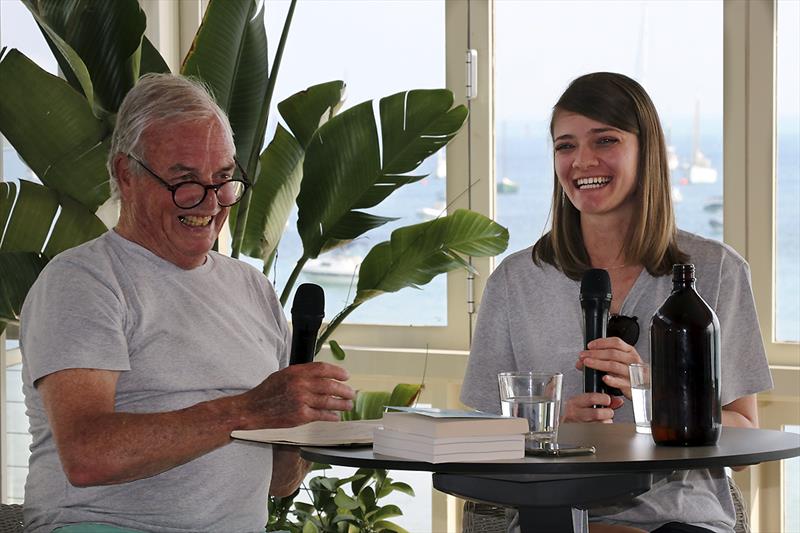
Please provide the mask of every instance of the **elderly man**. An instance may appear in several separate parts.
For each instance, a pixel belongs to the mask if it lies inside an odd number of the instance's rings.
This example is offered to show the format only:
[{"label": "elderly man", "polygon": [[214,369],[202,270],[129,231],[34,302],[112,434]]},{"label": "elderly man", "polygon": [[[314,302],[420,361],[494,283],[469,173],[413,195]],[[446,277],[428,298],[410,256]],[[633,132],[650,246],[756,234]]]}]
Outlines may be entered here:
[{"label": "elderly man", "polygon": [[210,251],[233,205],[239,201],[249,183],[236,161],[231,129],[227,118],[202,86],[177,75],[148,75],[131,90],[119,110],[108,165],[121,205],[119,224],[100,238],[63,253],[50,263],[34,285],[23,308],[21,339],[25,396],[33,440],[24,516],[29,531],[255,532],[265,529],[267,494],[291,494],[307,471],[307,464],[291,449],[231,441],[231,430],[292,426],[316,420],[338,420],[337,411],[351,409],[354,391],[342,382],[349,377],[343,368],[324,363],[287,367],[290,336],[281,306],[266,278],[248,265]]}]

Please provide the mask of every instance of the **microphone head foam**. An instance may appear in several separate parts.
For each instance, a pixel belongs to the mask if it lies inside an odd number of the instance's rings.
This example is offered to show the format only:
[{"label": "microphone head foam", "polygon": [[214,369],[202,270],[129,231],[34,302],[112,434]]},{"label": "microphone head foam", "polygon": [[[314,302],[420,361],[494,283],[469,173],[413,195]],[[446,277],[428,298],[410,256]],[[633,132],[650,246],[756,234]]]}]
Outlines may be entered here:
[{"label": "microphone head foam", "polygon": [[311,283],[304,283],[298,287],[294,297],[291,312],[292,314],[323,317],[325,304],[324,292],[321,286]]},{"label": "microphone head foam", "polygon": [[590,298],[600,298],[610,300],[612,296],[610,276],[606,270],[602,269],[589,269],[583,275],[581,281],[580,295],[581,299]]}]

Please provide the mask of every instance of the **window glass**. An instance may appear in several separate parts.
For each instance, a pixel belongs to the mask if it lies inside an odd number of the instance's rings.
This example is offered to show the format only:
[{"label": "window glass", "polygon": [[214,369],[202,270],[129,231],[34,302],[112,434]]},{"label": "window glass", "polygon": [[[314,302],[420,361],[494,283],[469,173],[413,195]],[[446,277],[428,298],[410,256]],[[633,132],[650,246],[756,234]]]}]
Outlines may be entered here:
[{"label": "window glass", "polygon": [[[443,0],[365,2],[340,0],[335,2],[298,3],[278,76],[267,136],[270,141],[279,117],[275,106],[285,98],[312,85],[334,80],[343,80],[348,86],[343,110],[370,99],[375,100],[408,89],[445,87],[444,4]],[[308,264],[295,286],[303,282],[314,282],[323,286],[326,293],[326,321],[330,319],[354,299],[357,280],[355,276],[361,260],[373,246],[388,239],[393,229],[432,218],[444,209],[445,187],[445,158],[434,156],[425,162],[418,173],[429,174],[422,181],[402,187],[377,206],[365,211],[382,216],[398,217],[396,221],[370,231],[342,248],[320,255],[319,259]],[[439,276],[421,290],[407,289],[391,294],[384,294],[364,304],[348,317],[348,323],[415,325],[446,325],[446,277]],[[296,211],[290,219],[279,248],[274,270],[270,275],[280,293],[302,252],[302,243],[296,230]],[[283,24],[288,1],[268,2],[267,33],[274,54]],[[262,262],[252,260],[259,268]]]},{"label": "window glass", "polygon": [[[548,128],[551,108],[573,78],[592,71],[621,72],[639,81],[651,96],[659,112],[670,151],[673,196],[679,228],[718,239],[722,239],[722,113],[723,5],[719,0],[705,2],[683,1],[557,1],[497,0],[495,13],[496,65],[495,81],[497,201],[498,222],[510,228],[510,244],[506,254],[532,245],[547,229],[553,178],[552,151]],[[602,32],[596,23],[602,19]]]},{"label": "window glass", "polygon": [[[795,531],[800,531],[800,509],[797,504],[800,500],[800,458],[795,457],[781,462],[783,468],[784,492],[783,499],[784,503],[784,531],[790,532]],[[783,430],[793,433],[800,433],[800,426],[796,425],[786,425]]]},{"label": "window glass", "polygon": [[[0,48],[5,47],[18,49],[43,69],[53,74],[57,73],[57,63],[29,12],[22,2],[0,2]],[[0,134],[0,146],[2,146],[2,155],[0,161],[2,161],[2,181],[17,181],[21,178],[39,183],[38,179],[19,158],[11,145]]]},{"label": "window glass", "polygon": [[794,0],[782,0],[777,3],[777,77],[776,90],[777,130],[776,163],[777,180],[775,197],[776,213],[775,223],[776,233],[776,299],[776,327],[775,336],[778,341],[800,341],[800,221],[800,149],[800,3]]},{"label": "window glass", "polygon": [[[0,465],[0,482],[4,483],[7,503],[22,503],[24,496],[24,485],[27,474],[27,468],[31,438],[28,432],[28,421],[26,417],[22,392],[21,364],[14,364],[0,370],[6,373],[6,390],[0,392],[4,397],[4,412],[0,414],[6,422],[6,434],[0,436],[4,441],[5,464]],[[57,73],[57,64],[32,17],[22,2],[0,1],[0,47],[17,48],[41,67],[51,73]],[[0,171],[0,181],[17,181],[21,179],[39,181],[20,159],[10,144],[0,135],[0,145],[2,149]],[[7,350],[16,350],[7,354],[7,359],[17,358],[18,341],[9,339],[5,346]]]}]

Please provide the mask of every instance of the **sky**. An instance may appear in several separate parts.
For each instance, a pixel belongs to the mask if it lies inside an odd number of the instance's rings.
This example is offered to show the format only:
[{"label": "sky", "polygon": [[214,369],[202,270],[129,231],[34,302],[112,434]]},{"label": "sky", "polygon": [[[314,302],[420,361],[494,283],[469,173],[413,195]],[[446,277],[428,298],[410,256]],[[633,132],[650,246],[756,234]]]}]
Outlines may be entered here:
[{"label": "sky", "polygon": [[[691,120],[698,102],[703,117],[722,117],[722,45],[723,17],[722,0],[497,0],[495,6],[496,70],[496,112],[498,119],[541,120],[571,79],[588,71],[607,70],[622,72],[637,78],[651,95],[662,116]],[[348,105],[411,88],[444,86],[444,42],[445,4],[443,0],[299,0],[275,94],[275,103],[310,85],[343,78],[348,86]],[[779,0],[779,39],[783,49],[794,50],[794,56],[778,56],[780,109],[797,117],[800,110],[800,78],[797,67],[800,33],[792,29],[780,30],[782,22],[800,20],[800,1]],[[54,71],[55,64],[24,6],[17,0],[0,0],[0,36],[4,45],[18,47],[38,63]],[[274,54],[289,0],[266,0],[267,26],[270,54]]]}]

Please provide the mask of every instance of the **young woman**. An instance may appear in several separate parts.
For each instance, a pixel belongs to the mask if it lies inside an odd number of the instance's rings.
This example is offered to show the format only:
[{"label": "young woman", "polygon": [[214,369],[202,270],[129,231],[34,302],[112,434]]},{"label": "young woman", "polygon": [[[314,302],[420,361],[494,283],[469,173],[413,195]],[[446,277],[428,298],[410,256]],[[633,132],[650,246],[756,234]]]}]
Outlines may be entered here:
[{"label": "young woman", "polygon": [[[625,75],[595,72],[575,79],[554,106],[550,125],[554,154],[554,187],[551,228],[534,246],[507,257],[490,277],[483,296],[461,398],[465,404],[480,410],[500,412],[496,373],[521,369],[564,374],[561,415],[564,422],[633,422],[627,365],[650,360],[648,330],[650,318],[671,292],[671,265],[689,262],[695,264],[698,292],[719,316],[721,336],[723,425],[746,427],[758,426],[755,394],[772,386],[759,328],[746,263],[730,246],[675,229],[664,137],[654,105],[642,86]],[[591,531],[730,532],[736,521],[724,469],[682,471],[656,477],[650,492],[611,507],[590,510]],[[643,333],[627,342],[617,337],[595,340],[583,351],[582,316],[578,297],[582,273],[591,268],[607,269],[612,285],[611,315],[637,317]],[[605,384],[621,389],[625,397],[583,392],[582,368],[587,367],[606,372]]]}]

